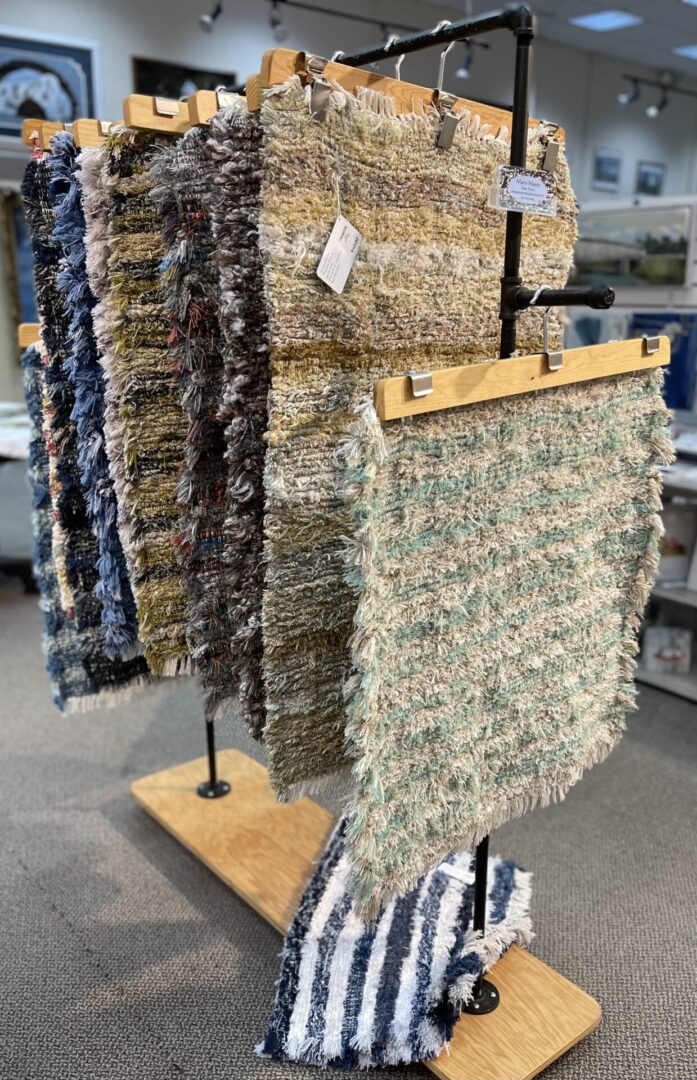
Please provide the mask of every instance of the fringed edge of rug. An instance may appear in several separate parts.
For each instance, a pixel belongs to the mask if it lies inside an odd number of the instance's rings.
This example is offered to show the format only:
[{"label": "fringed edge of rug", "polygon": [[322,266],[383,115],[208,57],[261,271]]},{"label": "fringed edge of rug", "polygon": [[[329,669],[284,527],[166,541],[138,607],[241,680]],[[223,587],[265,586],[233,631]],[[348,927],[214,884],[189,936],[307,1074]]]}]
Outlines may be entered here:
[{"label": "fringed edge of rug", "polygon": [[149,675],[139,675],[128,683],[116,688],[105,688],[96,693],[66,698],[62,711],[67,715],[84,713],[95,710],[115,707],[131,701],[136,696],[144,697],[151,693],[159,692],[162,687],[170,684]]},{"label": "fringed edge of rug", "polygon": [[[395,100],[392,96],[369,87],[358,87],[355,92],[348,90],[335,80],[328,80],[331,88],[330,100],[336,111],[358,112],[374,119],[377,127],[385,119],[412,126],[428,126],[429,130],[443,121],[437,106],[419,102],[419,111],[397,113]],[[506,146],[510,145],[511,131],[507,125],[501,124],[496,132],[493,125],[483,120],[480,114],[464,107],[457,114],[460,118],[455,138],[461,140],[468,138],[496,142]],[[274,98],[295,94],[305,102],[310,111],[312,88],[310,84],[304,85],[299,75],[294,74],[280,84],[263,90],[262,113],[266,102]],[[558,130],[558,124],[540,119],[536,127],[528,129],[528,148],[538,140],[551,138]],[[564,155],[564,147],[562,143],[561,150]]]},{"label": "fringed edge of rug", "polygon": [[[374,919],[390,895],[403,895],[413,888],[424,868],[394,876],[388,889],[380,886],[360,854],[361,840],[365,840],[355,820],[358,788],[368,786],[378,801],[384,798],[380,778],[363,758],[361,736],[367,724],[376,722],[380,663],[378,657],[385,640],[380,589],[373,567],[377,541],[368,508],[371,489],[387,456],[381,423],[370,399],[357,408],[358,416],[338,449],[345,468],[344,497],[351,510],[356,528],[351,537],[345,539],[346,580],[358,593],[353,632],[348,642],[353,673],[345,679],[344,692],[347,718],[345,731],[348,757],[353,759],[354,795],[344,807],[350,818],[346,844],[354,866],[356,886],[356,910],[365,919]],[[645,522],[650,536],[640,556],[629,593],[630,609],[625,616],[619,658],[620,683],[615,700],[615,711],[620,718],[607,738],[592,745],[572,769],[566,769],[562,778],[549,778],[527,794],[509,799],[462,831],[431,847],[431,865],[436,865],[453,850],[473,849],[480,840],[512,819],[563,800],[587,769],[605,760],[624,733],[624,711],[635,707],[634,675],[638,648],[636,637],[657,570],[663,525],[660,517],[662,484],[658,466],[670,464],[675,455],[669,432],[670,413],[660,397],[665,372],[659,370],[636,375],[646,378],[657,398],[650,452],[648,483],[650,509]]]}]

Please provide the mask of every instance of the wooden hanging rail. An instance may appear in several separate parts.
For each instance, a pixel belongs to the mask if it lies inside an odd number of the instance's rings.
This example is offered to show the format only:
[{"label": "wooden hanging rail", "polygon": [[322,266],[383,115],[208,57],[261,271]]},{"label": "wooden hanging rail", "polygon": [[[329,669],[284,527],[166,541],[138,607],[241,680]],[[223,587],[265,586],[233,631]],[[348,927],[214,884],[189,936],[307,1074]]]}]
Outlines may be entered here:
[{"label": "wooden hanging rail", "polygon": [[23,349],[40,342],[40,332],[41,328],[39,323],[22,323],[18,325],[17,336],[19,347]]},{"label": "wooden hanging rail", "polygon": [[[360,88],[368,88],[393,97],[397,114],[422,111],[436,102],[438,93],[433,89],[407,82],[368,70],[349,66],[329,59],[324,69],[324,77],[330,82],[337,82],[346,90],[354,92]],[[305,75],[307,53],[279,48],[266,51],[263,56],[258,82],[250,84],[250,79],[245,86],[248,106],[251,111],[257,111],[261,108],[262,90],[281,84],[294,74]],[[454,100],[453,111],[458,112],[465,109],[477,114],[483,122],[490,124],[497,131],[502,125],[510,130],[512,117],[510,110],[459,97]],[[555,139],[563,143],[565,131],[560,127],[555,134]],[[535,128],[539,124],[539,120],[530,118],[528,127]]]},{"label": "wooden hanging rail", "polygon": [[192,125],[188,102],[155,96],[132,94],[124,99],[123,108],[124,122],[127,126],[151,131],[175,134],[184,134]]},{"label": "wooden hanging rail", "polygon": [[239,96],[237,92],[220,89],[212,91],[208,90],[199,90],[188,97],[189,116],[192,125],[201,125],[210,123],[211,118],[220,110],[230,106]]},{"label": "wooden hanging rail", "polygon": [[75,145],[80,148],[100,146],[110,133],[111,127],[123,121],[110,122],[87,118],[82,118],[72,122],[72,134]]},{"label": "wooden hanging rail", "polygon": [[414,373],[416,379],[431,385],[431,389],[419,390],[418,380],[415,394],[412,376],[408,375],[377,380],[374,385],[374,403],[380,419],[386,421],[569,384],[667,365],[670,361],[670,342],[667,336],[654,339],[636,339],[565,350],[561,351],[562,365],[558,370],[550,370],[544,353],[508,359],[498,359],[438,370],[428,373]]}]

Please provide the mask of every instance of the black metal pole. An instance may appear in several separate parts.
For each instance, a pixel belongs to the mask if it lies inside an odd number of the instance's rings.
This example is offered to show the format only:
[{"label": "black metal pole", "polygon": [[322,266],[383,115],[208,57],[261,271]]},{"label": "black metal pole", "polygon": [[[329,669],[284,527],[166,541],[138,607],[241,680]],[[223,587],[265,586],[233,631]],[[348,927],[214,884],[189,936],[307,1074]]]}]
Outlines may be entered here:
[{"label": "black metal pole", "polygon": [[206,718],[206,727],[207,749],[209,772],[209,779],[198,785],[197,792],[201,797],[209,799],[221,797],[229,793],[230,787],[228,782],[218,779],[217,774],[215,735],[214,722],[212,718]]},{"label": "black metal pole", "polygon": [[[508,301],[511,291],[521,286],[520,270],[520,259],[523,213],[508,211],[506,225],[503,275],[501,283],[501,325],[500,358],[509,358],[516,349],[517,309]],[[511,136],[510,165],[524,167],[526,163],[529,112],[528,105],[528,90],[530,53],[533,36],[532,17],[517,32]]]}]

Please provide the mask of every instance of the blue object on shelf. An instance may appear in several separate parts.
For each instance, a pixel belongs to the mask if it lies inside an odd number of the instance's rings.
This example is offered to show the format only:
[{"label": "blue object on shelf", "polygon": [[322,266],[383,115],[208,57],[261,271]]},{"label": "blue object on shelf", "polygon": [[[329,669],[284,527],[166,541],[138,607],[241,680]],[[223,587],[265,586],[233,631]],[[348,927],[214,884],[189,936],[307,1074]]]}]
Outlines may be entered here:
[{"label": "blue object on shelf", "polygon": [[663,335],[667,335],[671,342],[671,362],[667,369],[664,390],[664,397],[669,408],[691,410],[693,406],[695,387],[695,370],[697,362],[697,314],[658,312],[654,313],[636,313],[631,324],[631,337]]}]

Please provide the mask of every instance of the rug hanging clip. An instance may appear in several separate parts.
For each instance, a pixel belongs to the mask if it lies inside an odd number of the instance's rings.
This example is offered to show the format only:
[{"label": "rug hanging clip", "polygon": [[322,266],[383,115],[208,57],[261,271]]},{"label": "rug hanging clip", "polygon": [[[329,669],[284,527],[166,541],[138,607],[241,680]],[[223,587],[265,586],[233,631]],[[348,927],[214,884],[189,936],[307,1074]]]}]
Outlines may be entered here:
[{"label": "rug hanging clip", "polygon": [[178,117],[180,112],[180,104],[178,100],[155,96],[153,99],[153,105],[154,113],[159,116],[170,117]]},{"label": "rug hanging clip", "polygon": [[419,398],[427,396],[433,393],[433,385],[432,374],[429,370],[424,372],[410,371],[406,373],[411,382],[411,387],[412,393],[415,398]]},{"label": "rug hanging clip", "polygon": [[[543,344],[542,351],[548,366],[549,372],[555,372],[561,370],[563,366],[563,359],[564,355],[563,350],[550,350],[549,345],[549,318],[550,306],[543,306]],[[527,306],[527,307],[542,306],[538,301],[542,293],[548,290],[549,286],[541,285],[536,288]]]},{"label": "rug hanging clip", "polygon": [[325,120],[329,105],[331,88],[325,77],[324,73],[328,61],[320,56],[308,55],[305,61],[305,71],[311,84],[310,109],[311,117],[320,122]]},{"label": "rug hanging clip", "polygon": [[657,352],[660,347],[661,341],[659,336],[652,336],[644,335],[642,339],[644,344],[645,355],[651,355]]}]

